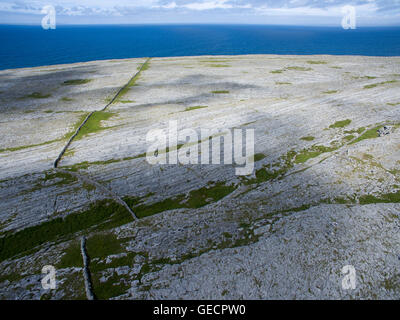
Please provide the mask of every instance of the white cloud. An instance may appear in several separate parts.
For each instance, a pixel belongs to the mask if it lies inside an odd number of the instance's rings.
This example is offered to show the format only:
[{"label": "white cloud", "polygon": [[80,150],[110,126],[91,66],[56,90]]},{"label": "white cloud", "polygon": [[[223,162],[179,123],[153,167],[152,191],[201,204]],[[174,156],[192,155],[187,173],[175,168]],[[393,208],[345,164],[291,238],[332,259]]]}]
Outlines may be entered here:
[{"label": "white cloud", "polygon": [[[255,23],[257,18],[266,16],[275,17],[294,17],[306,22],[308,18],[320,17],[320,21],[324,22],[324,17],[342,17],[341,7],[347,4],[356,6],[357,17],[368,17],[377,21],[388,17],[393,21],[399,17],[400,11],[400,0],[268,0],[82,0],[0,0],[0,18],[10,13],[41,15],[41,8],[50,3],[56,7],[57,15],[62,16],[100,17],[100,22],[103,17],[128,17],[136,16],[140,21],[140,16],[146,16],[146,21],[150,22],[155,18],[159,23],[165,16],[169,22],[175,16],[178,23],[183,16],[183,21],[201,22],[220,21],[235,23],[238,16],[245,17],[240,21],[248,21],[248,23]],[[400,20],[396,24],[400,24]]]},{"label": "white cloud", "polygon": [[[313,7],[308,6],[290,7],[285,6],[280,8],[273,8],[265,6],[261,6],[254,9],[259,15],[283,16],[308,16],[331,17],[338,17],[342,16],[342,9],[343,5],[335,5],[323,8]],[[356,10],[357,16],[369,16],[375,14],[377,10],[377,7],[373,0],[369,0],[369,3],[361,5],[355,6]],[[291,0],[296,1],[298,0]]]}]

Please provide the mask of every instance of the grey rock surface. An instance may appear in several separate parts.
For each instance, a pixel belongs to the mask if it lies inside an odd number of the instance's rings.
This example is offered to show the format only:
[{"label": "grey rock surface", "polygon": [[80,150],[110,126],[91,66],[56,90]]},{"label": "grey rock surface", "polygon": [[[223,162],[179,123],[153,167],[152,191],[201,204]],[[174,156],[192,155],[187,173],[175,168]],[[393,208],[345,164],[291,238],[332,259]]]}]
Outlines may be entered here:
[{"label": "grey rock surface", "polygon": [[[79,240],[85,235],[94,295],[99,299],[400,299],[400,216],[400,58],[390,57],[256,55],[252,56],[233,56],[153,58],[133,81],[129,81],[147,59],[127,59],[0,71],[0,249],[0,299],[86,299]],[[170,121],[177,121],[179,130],[187,128],[255,129],[255,170],[251,176],[243,177],[235,175],[235,165],[150,165],[144,155],[147,149],[146,134],[152,129],[167,129]],[[53,290],[43,290],[41,269],[46,264],[57,268],[57,287]],[[52,165],[69,139],[90,111],[95,113],[62,157],[56,170]],[[344,289],[342,267],[352,265],[356,272],[356,289]],[[101,111],[128,81],[128,86],[106,110]]]}]

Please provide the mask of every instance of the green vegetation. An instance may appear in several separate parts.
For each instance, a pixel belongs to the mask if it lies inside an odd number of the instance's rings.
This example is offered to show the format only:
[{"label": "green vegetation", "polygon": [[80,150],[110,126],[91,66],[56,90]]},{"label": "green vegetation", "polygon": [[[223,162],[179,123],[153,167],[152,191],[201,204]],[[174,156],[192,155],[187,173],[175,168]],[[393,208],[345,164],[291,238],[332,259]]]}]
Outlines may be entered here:
[{"label": "green vegetation", "polygon": [[53,113],[55,111],[51,110],[46,110],[43,112],[48,113]]},{"label": "green vegetation", "polygon": [[130,100],[120,100],[117,102],[124,104],[130,103],[134,103],[136,101]]},{"label": "green vegetation", "polygon": [[331,90],[323,92],[325,94],[334,94],[338,92],[337,90]]},{"label": "green vegetation", "polygon": [[338,69],[342,69],[342,67],[338,66],[332,66],[329,68]]},{"label": "green vegetation", "polygon": [[7,148],[3,149],[0,149],[0,153],[5,152],[12,152],[21,150],[35,147],[40,146],[41,146],[53,143],[62,140],[60,139],[56,139],[54,140],[48,141],[41,143],[32,145],[28,145],[16,147]]},{"label": "green vegetation", "polygon": [[28,254],[33,252],[39,246],[50,241],[61,241],[69,238],[78,232],[88,230],[110,228],[122,225],[132,221],[132,217],[128,211],[121,205],[110,200],[103,200],[91,204],[88,210],[82,212],[72,213],[63,218],[63,217],[56,218],[38,225],[27,228],[12,234],[8,234],[0,239],[0,261],[2,261],[23,253]]},{"label": "green vegetation", "polygon": [[67,80],[63,82],[63,85],[79,85],[88,83],[93,80],[91,79],[74,79],[70,80]]},{"label": "green vegetation", "polygon": [[142,66],[138,66],[138,70],[145,71],[149,69],[150,67],[150,58],[146,60]]},{"label": "green vegetation", "polygon": [[79,170],[80,169],[87,169],[92,165],[105,165],[122,161],[122,159],[109,159],[111,160],[100,161],[90,162],[86,161],[72,165],[65,167],[63,167],[67,169],[75,172]]},{"label": "green vegetation", "polygon": [[354,76],[351,78],[356,79],[370,80],[375,79],[378,77],[372,76]]},{"label": "green vegetation", "polygon": [[365,131],[365,127],[360,127],[360,128],[353,130],[347,130],[343,132],[346,134],[351,134],[356,133],[360,134],[364,132]]},{"label": "green vegetation", "polygon": [[57,266],[58,269],[73,267],[81,267],[83,266],[83,262],[80,250],[80,242],[77,240],[73,240],[69,246],[65,251],[65,252]]},{"label": "green vegetation", "polygon": [[77,140],[82,138],[88,134],[98,132],[110,128],[108,127],[102,127],[101,125],[101,121],[105,121],[109,119],[113,116],[117,114],[115,113],[103,111],[95,111],[88,120],[82,127],[76,137]]},{"label": "green vegetation", "polygon": [[396,102],[394,103],[387,103],[387,105],[392,106],[396,106],[400,104],[400,102]]},{"label": "green vegetation", "polygon": [[12,152],[30,148],[46,145],[65,140],[69,139],[76,131],[77,129],[86,117],[88,113],[83,113],[79,118],[77,122],[76,122],[71,130],[61,138],[43,142],[38,144],[29,145],[14,147],[2,149],[0,149],[0,153],[5,152]]},{"label": "green vegetation", "polygon": [[309,68],[297,66],[292,66],[285,68],[288,70],[303,71],[311,71],[312,69],[313,68]]},{"label": "green vegetation", "polygon": [[261,160],[265,158],[266,156],[262,153],[256,153],[254,156],[254,161],[256,162]]},{"label": "green vegetation", "polygon": [[275,74],[280,74],[286,70],[273,70],[271,71],[270,72],[270,73]]},{"label": "green vegetation", "polygon": [[59,100],[66,102],[69,102],[74,100],[74,99],[67,97],[63,97]]},{"label": "green vegetation", "polygon": [[43,99],[51,97],[51,94],[43,94],[39,92],[35,92],[31,94],[24,97],[22,98],[28,98],[39,99]]},{"label": "green vegetation", "polygon": [[226,90],[215,90],[217,91],[213,91],[210,93],[217,94],[227,94],[230,92]]},{"label": "green vegetation", "polygon": [[287,82],[278,82],[278,81],[274,83],[277,85],[290,85],[293,83]]},{"label": "green vegetation", "polygon": [[[139,78],[140,78],[141,72],[148,70],[150,66],[150,59],[147,59],[145,63],[140,67],[139,65],[138,70],[140,70],[135,76],[131,78],[127,85],[119,92],[117,97],[115,98],[114,102],[121,102],[122,98],[132,87],[137,85],[136,83]],[[111,100],[110,98],[108,102],[112,101]]]},{"label": "green vegetation", "polygon": [[328,127],[330,128],[342,128],[350,124],[351,122],[350,118],[345,120],[337,121],[333,124]]},{"label": "green vegetation", "polygon": [[365,195],[359,197],[359,203],[362,205],[366,204],[381,203],[400,203],[400,191],[396,192],[398,193],[390,193],[379,195],[381,196]]},{"label": "green vegetation", "polygon": [[351,144],[353,144],[366,139],[370,139],[379,137],[378,130],[382,127],[380,126],[373,128],[366,131],[360,136],[355,140],[350,143]]},{"label": "green vegetation", "polygon": [[112,159],[101,161],[96,161],[90,162],[86,161],[68,166],[62,167],[64,168],[74,172],[76,172],[81,169],[88,169],[90,166],[95,165],[105,165],[113,163],[115,163],[123,161],[127,161],[145,157],[147,153],[143,153],[135,156],[122,158],[123,159]]},{"label": "green vegetation", "polygon": [[135,213],[137,217],[141,218],[153,215],[164,211],[182,208],[200,208],[210,203],[218,201],[234,191],[237,188],[233,185],[226,185],[221,182],[213,183],[208,186],[195,190],[190,191],[188,195],[178,195],[173,198],[169,198],[153,204],[140,204],[141,199],[127,197],[123,199],[132,209]]},{"label": "green vegetation", "polygon": [[96,234],[87,239],[86,246],[88,254],[91,259],[96,258],[103,259],[112,254],[116,254],[122,252],[122,248],[119,241],[116,236],[112,233],[107,233],[105,234]]},{"label": "green vegetation", "polygon": [[355,140],[355,136],[353,135],[348,135],[344,137],[344,140],[349,141],[353,140],[354,138]]},{"label": "green vegetation", "polygon": [[60,172],[56,171],[58,172],[46,172],[45,175],[45,177],[40,181],[47,182],[55,180],[59,180],[55,183],[51,185],[58,186],[67,185],[77,181],[77,178],[72,175],[68,174],[69,173]]},{"label": "green vegetation", "polygon": [[[279,159],[279,163],[265,166],[255,171],[255,178],[249,178],[245,177],[241,178],[243,184],[246,185],[257,184],[278,178],[281,178],[289,169],[293,167],[293,163],[292,160],[297,153],[294,151],[290,151]],[[271,170],[271,166],[280,166],[280,168],[275,170]],[[268,167],[268,171],[267,168],[265,168]]]},{"label": "green vegetation", "polygon": [[206,108],[209,106],[194,106],[186,108],[183,112],[188,111],[190,111],[198,109]]},{"label": "green vegetation", "polygon": [[367,85],[364,86],[364,90],[365,89],[375,88],[375,87],[387,84],[395,83],[399,81],[395,80],[389,80],[391,81],[386,81],[378,83]]},{"label": "green vegetation", "polygon": [[302,139],[300,140],[309,141],[313,141],[315,138],[312,136],[306,136],[299,139]]},{"label": "green vegetation", "polygon": [[310,149],[306,149],[297,154],[294,161],[296,164],[303,163],[304,163],[310,159],[319,156],[320,154],[333,151],[337,149],[336,147],[330,147],[314,145]]},{"label": "green vegetation", "polygon": [[310,60],[306,62],[309,64],[316,64],[314,65],[321,64],[327,64],[327,62],[323,61],[316,61]]},{"label": "green vegetation", "polygon": [[125,282],[123,278],[116,273],[113,273],[111,277],[110,277],[104,282],[100,281],[101,275],[97,274],[92,276],[93,288],[96,299],[105,300],[124,294],[131,286],[129,281]]}]

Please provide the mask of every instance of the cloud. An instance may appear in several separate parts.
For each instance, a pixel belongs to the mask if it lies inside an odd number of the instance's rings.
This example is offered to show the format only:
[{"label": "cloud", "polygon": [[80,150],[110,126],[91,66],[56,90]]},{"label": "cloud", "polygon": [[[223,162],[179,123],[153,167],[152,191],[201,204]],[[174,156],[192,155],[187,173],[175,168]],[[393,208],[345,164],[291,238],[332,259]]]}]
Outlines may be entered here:
[{"label": "cloud", "polygon": [[310,17],[320,17],[322,24],[325,17],[338,17],[342,15],[341,8],[346,5],[352,5],[356,7],[358,17],[367,17],[378,21],[383,18],[392,21],[398,20],[397,24],[400,24],[400,0],[120,0],[116,1],[110,0],[4,0],[0,1],[0,19],[8,13],[21,14],[41,15],[41,10],[45,5],[52,4],[56,7],[57,16],[80,17],[136,17],[139,24],[141,17],[146,17],[146,22],[151,22],[152,17],[159,22],[163,21],[164,16],[169,22],[174,14],[176,18],[176,22],[185,21],[201,22],[220,21],[235,23],[238,16],[245,17],[241,21],[257,22],[257,17],[269,16],[274,17],[294,17],[299,21],[306,21]]}]

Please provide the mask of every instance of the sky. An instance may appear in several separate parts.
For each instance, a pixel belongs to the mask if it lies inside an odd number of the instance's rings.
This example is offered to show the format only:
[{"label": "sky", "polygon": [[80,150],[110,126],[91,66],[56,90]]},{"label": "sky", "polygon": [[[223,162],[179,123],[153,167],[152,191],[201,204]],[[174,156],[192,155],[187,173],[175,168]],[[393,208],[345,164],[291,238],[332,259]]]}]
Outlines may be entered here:
[{"label": "sky", "polygon": [[224,24],[251,24],[284,25],[336,26],[340,27],[343,16],[342,8],[349,5],[355,7],[356,11],[357,26],[400,26],[400,0],[120,0],[116,1],[108,0],[0,0],[0,24],[29,24],[40,25],[43,17],[42,8],[48,4],[55,8],[57,25],[68,24],[147,24],[180,23],[184,24],[201,23]]}]

